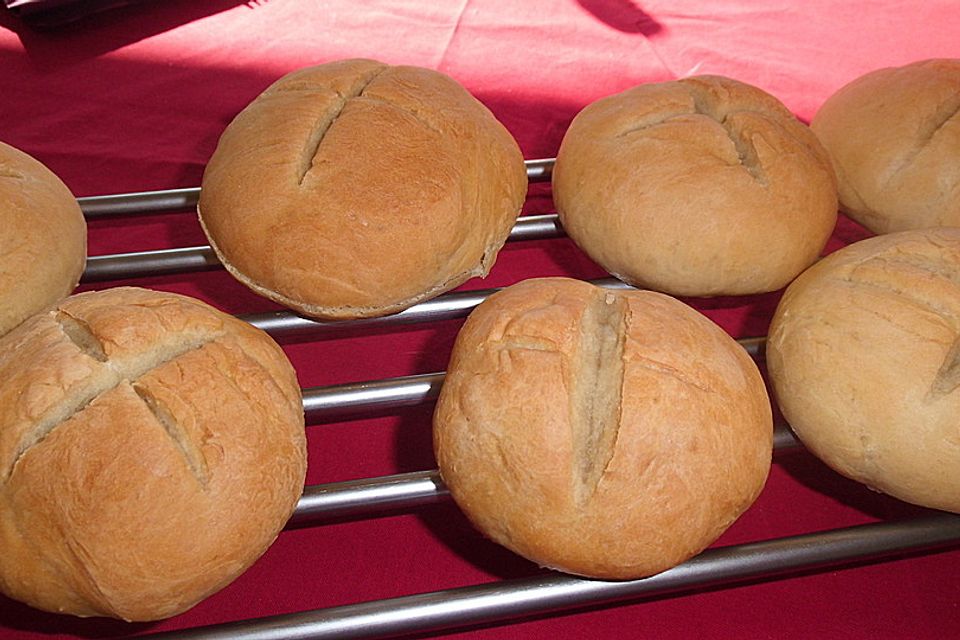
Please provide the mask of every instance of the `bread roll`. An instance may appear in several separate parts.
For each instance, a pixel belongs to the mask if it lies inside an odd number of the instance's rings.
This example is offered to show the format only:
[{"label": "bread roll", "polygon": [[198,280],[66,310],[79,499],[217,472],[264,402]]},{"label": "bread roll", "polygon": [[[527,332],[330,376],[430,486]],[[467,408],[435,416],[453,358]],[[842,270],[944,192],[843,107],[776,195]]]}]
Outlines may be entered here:
[{"label": "bread roll", "polygon": [[960,340],[960,229],[945,228],[895,233],[864,240],[837,251],[804,273],[788,288],[772,320],[767,348],[767,361],[777,401],[798,437],[812,452],[841,474],[908,502],[960,513],[960,392]]},{"label": "bread roll", "polygon": [[840,204],[845,213],[877,234],[936,226],[960,226],[960,60],[941,59],[918,62],[898,68],[881,69],[862,76],[839,90],[824,103],[810,125],[831,155],[839,181]]},{"label": "bread roll", "polygon": [[561,143],[553,173],[553,196],[565,231],[596,263],[628,283],[677,295],[698,296],[750,294],[780,289],[818,257],[836,223],[837,207],[835,180],[826,155],[812,133],[773,97],[752,86],[723,77],[701,76],[670,82],[643,85],[597,101],[578,113]]},{"label": "bread roll", "polygon": [[458,336],[434,417],[434,447],[442,478],[469,519],[492,540],[541,565],[584,576],[613,579],[639,578],[660,572],[689,558],[708,546],[756,499],[764,484],[773,454],[771,409],[760,374],[744,350],[715,324],[675,299],[653,292],[604,290],[579,281],[557,278],[525,281],[493,295],[472,313]]},{"label": "bread roll", "polygon": [[282,77],[241,112],[224,132],[204,174],[199,206],[200,220],[213,247],[228,270],[255,292],[313,317],[339,319],[386,315],[447,291],[474,276],[486,276],[509,233],[524,201],[527,183],[523,158],[515,141],[487,109],[451,78],[434,71],[408,66],[391,67],[371,60],[346,60],[301,70]]},{"label": "bread roll", "polygon": [[0,335],[4,334],[30,316],[53,305],[74,290],[84,269],[86,257],[86,225],[82,212],[73,195],[58,177],[37,160],[11,146],[0,143],[0,211],[3,217],[0,226]]},{"label": "bread roll", "polygon": [[301,399],[296,377],[284,354],[266,334],[202,303],[182,296],[132,288],[120,288],[72,296],[55,309],[32,317],[0,340],[0,559],[0,589],[8,596],[44,610],[84,616],[108,616],[130,620],[153,620],[180,613],[232,581],[263,553],[289,517],[302,491],[305,471],[305,443]]}]

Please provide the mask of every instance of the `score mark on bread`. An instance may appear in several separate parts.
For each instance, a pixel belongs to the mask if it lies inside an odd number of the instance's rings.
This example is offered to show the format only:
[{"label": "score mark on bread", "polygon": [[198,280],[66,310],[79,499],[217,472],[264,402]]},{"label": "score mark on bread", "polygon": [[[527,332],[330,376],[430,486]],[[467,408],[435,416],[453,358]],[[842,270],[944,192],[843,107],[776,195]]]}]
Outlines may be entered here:
[{"label": "score mark on bread", "polygon": [[67,338],[76,345],[81,352],[100,362],[107,362],[107,357],[100,341],[93,333],[86,323],[72,316],[62,309],[58,309],[55,315],[56,321]]},{"label": "score mark on bread", "polygon": [[580,345],[571,383],[570,405],[576,466],[572,475],[577,480],[574,489],[575,500],[581,504],[593,495],[614,453],[620,419],[624,369],[623,357],[628,317],[627,304],[614,293],[598,290],[590,303],[586,305],[580,323]]},{"label": "score mark on bread", "polygon": [[[730,97],[720,88],[698,84],[695,79],[680,83],[692,96],[694,107],[694,113],[708,117],[724,129],[736,152],[738,163],[759,183],[765,187],[770,185],[751,136],[752,132],[744,125],[743,116],[759,117],[764,119],[792,117],[789,113],[786,114],[773,103],[745,107],[724,101]],[[718,89],[723,98],[718,99],[717,95]]]},{"label": "score mark on bread", "polygon": [[933,383],[930,389],[930,395],[934,397],[950,395],[960,386],[960,333],[948,351],[943,363],[937,373]]},{"label": "score mark on bread", "polygon": [[[851,268],[843,280],[854,286],[868,287],[877,292],[887,292],[893,295],[896,303],[912,305],[935,316],[957,335],[957,339],[948,351],[930,387],[929,394],[932,398],[949,394],[960,385],[960,302],[960,273],[957,269],[958,255],[947,246],[939,246],[932,242],[926,246],[919,243],[907,244],[876,253]],[[879,306],[866,311],[911,333],[912,329],[891,316],[897,311]],[[944,295],[945,291],[953,289],[955,295]]]},{"label": "score mark on bread", "polygon": [[21,180],[26,179],[22,172],[20,172],[8,166],[4,165],[0,165],[0,178],[8,179]]},{"label": "score mark on bread", "polygon": [[[312,167],[319,148],[329,131],[350,101],[363,96],[363,91],[388,67],[384,66],[379,68],[374,67],[368,71],[357,76],[353,84],[345,94],[338,91],[333,91],[338,98],[331,103],[329,111],[319,120],[307,139],[298,172],[298,184],[302,185],[306,175]],[[328,92],[332,90],[324,85],[307,83],[301,84],[291,83],[277,87],[274,92],[307,91],[319,93]],[[269,95],[269,91],[264,95]]]},{"label": "score mark on bread", "polygon": [[[763,118],[769,118],[771,114],[756,108],[732,108],[721,102],[709,91],[691,81],[677,83],[689,94],[691,102],[685,105],[670,105],[674,108],[654,111],[643,117],[615,137],[622,137],[643,132],[650,133],[650,130],[673,120],[701,116],[711,120],[724,130],[735,152],[735,157],[722,157],[725,162],[741,165],[757,182],[766,187],[769,183],[755,146],[742,124],[742,114],[750,114]],[[781,113],[776,112],[777,116],[783,117]]]},{"label": "score mark on bread", "polygon": [[207,487],[209,478],[207,463],[200,450],[189,438],[169,409],[161,400],[154,396],[148,388],[134,381],[132,385],[133,389],[181,451],[193,474],[201,485]]},{"label": "score mark on bread", "polygon": [[204,465],[194,449],[186,444],[185,435],[175,427],[175,422],[171,417],[164,421],[157,414],[157,401],[148,401],[149,393],[142,386],[138,388],[137,380],[152,370],[174,361],[189,352],[200,349],[206,344],[222,336],[222,332],[190,336],[185,340],[177,340],[174,334],[169,342],[154,344],[151,349],[137,355],[136,360],[119,363],[111,362],[104,351],[103,346],[87,325],[61,309],[52,316],[62,332],[65,339],[72,343],[79,352],[99,363],[92,366],[88,380],[78,384],[67,393],[60,403],[47,410],[28,432],[24,434],[11,456],[3,461],[3,478],[8,479],[20,458],[31,448],[39,443],[55,429],[85,409],[89,404],[122,384],[130,384],[157,419],[158,424],[163,427],[184,453],[186,461],[199,480],[205,476]]},{"label": "score mark on bread", "polygon": [[898,166],[897,164],[886,181],[887,185],[907,168],[934,140],[937,135],[943,133],[946,127],[960,116],[960,94],[948,97],[940,106],[936,107],[930,117],[918,124],[918,132],[914,149],[910,152],[905,154]]}]

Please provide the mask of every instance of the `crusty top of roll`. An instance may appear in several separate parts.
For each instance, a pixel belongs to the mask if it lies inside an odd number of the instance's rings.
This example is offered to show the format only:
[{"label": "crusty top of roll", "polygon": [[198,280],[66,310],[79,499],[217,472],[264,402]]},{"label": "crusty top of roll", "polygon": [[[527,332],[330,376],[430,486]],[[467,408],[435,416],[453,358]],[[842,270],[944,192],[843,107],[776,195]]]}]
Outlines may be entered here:
[{"label": "crusty top of roll", "polygon": [[347,60],[300,70],[281,78],[241,112],[225,131],[205,172],[199,207],[201,221],[214,248],[231,273],[260,294],[312,316],[331,318],[375,316],[397,311],[452,288],[471,277],[486,274],[510,231],[526,195],[526,173],[517,143],[487,109],[455,81],[438,72],[410,66],[389,66],[370,60]]},{"label": "crusty top of roll", "polygon": [[677,295],[709,296],[756,293],[780,289],[817,258],[835,225],[837,210],[835,179],[827,157],[816,137],[773,96],[742,82],[717,76],[698,76],[670,82],[641,85],[594,102],[577,115],[562,141],[553,174],[553,194],[563,226],[578,245],[605,269],[627,282]]},{"label": "crusty top of roll", "polygon": [[11,597],[49,611],[149,621],[179,613],[232,581],[268,547],[291,513],[302,490],[305,470],[305,443],[300,392],[294,372],[278,346],[262,331],[184,296],[130,288],[117,288],[73,296],[51,311],[30,318],[0,341],[0,589]]},{"label": "crusty top of roll", "polygon": [[549,278],[523,281],[491,296],[472,313],[459,333],[434,417],[434,445],[443,480],[464,512],[486,536],[539,564],[582,575],[606,578],[633,578],[656,573],[685,560],[706,547],[754,501],[763,486],[770,464],[772,441],[771,410],[759,372],[745,351],[716,325],[679,301],[654,292],[604,290],[576,280]]},{"label": "crusty top of roll", "polygon": [[840,473],[901,499],[926,506],[960,513],[960,432],[958,428],[960,402],[960,228],[937,228],[894,233],[864,240],[833,253],[803,274],[788,288],[772,320],[767,347],[767,361],[776,398],[793,429],[808,448]]},{"label": "crusty top of roll", "polygon": [[840,203],[846,213],[874,232],[882,233],[935,226],[960,226],[960,60],[935,59],[918,62],[901,67],[876,70],[853,81],[836,92],[822,106],[810,125],[831,155],[839,180]]},{"label": "crusty top of roll", "polygon": [[37,160],[13,147],[0,142],[0,264],[0,336],[31,315],[48,307],[70,294],[77,284],[84,269],[86,258],[86,224],[81,210],[74,196],[58,177]]}]

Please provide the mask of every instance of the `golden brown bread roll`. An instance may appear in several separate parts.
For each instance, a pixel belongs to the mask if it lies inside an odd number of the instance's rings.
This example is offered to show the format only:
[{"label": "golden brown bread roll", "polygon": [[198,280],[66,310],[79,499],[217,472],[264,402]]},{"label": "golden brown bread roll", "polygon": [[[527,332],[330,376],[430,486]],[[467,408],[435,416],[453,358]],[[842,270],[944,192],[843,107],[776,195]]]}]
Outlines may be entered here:
[{"label": "golden brown bread roll", "polygon": [[840,202],[845,213],[877,234],[937,226],[960,226],[960,60],[935,59],[918,62],[897,68],[885,68],[866,74],[840,89],[824,103],[810,125],[831,156],[838,177]]},{"label": "golden brown bread roll", "polygon": [[457,503],[479,530],[495,541],[541,565],[584,576],[621,579],[649,576],[686,560],[713,542],[757,497],[769,471],[772,449],[771,409],[760,374],[744,350],[715,324],[675,299],[653,292],[605,290],[576,280],[553,278],[526,281],[494,294],[471,314],[458,336],[434,417],[434,447],[441,475]]},{"label": "golden brown bread roll", "polygon": [[471,277],[487,275],[523,204],[527,183],[523,158],[515,141],[487,109],[451,78],[434,71],[408,66],[391,67],[371,60],[346,60],[300,70],[281,78],[242,111],[224,132],[204,174],[199,207],[200,220],[215,251],[231,273],[255,292],[306,314],[322,318],[352,318],[389,314],[453,288]]},{"label": "golden brown bread roll", "polygon": [[28,317],[51,306],[71,293],[76,286],[84,269],[86,258],[86,224],[81,210],[74,196],[58,177],[37,160],[11,146],[0,143],[0,210],[3,216],[0,226],[0,335],[4,334]]},{"label": "golden brown bread roll", "polygon": [[960,229],[943,228],[896,233],[867,239],[835,252],[802,274],[787,290],[775,314],[768,337],[767,361],[776,399],[799,439],[816,455],[840,473],[880,491],[916,504],[960,513],[960,392],[960,242]]},{"label": "golden brown bread roll", "polygon": [[593,260],[625,282],[677,295],[700,296],[750,294],[780,289],[818,257],[835,225],[837,213],[836,184],[828,158],[813,134],[774,97],[746,84],[718,76],[701,76],[670,82],[642,85],[592,103],[577,115],[561,143],[553,173],[553,196],[565,231]]},{"label": "golden brown bread roll", "polygon": [[305,442],[300,391],[293,369],[278,346],[260,330],[187,297],[132,288],[118,288],[70,297],[54,310],[33,316],[0,340],[0,572],[0,588],[6,595],[45,610],[85,616],[108,616],[132,620],[153,620],[180,613],[232,581],[265,551],[289,517],[302,491],[305,472]]}]

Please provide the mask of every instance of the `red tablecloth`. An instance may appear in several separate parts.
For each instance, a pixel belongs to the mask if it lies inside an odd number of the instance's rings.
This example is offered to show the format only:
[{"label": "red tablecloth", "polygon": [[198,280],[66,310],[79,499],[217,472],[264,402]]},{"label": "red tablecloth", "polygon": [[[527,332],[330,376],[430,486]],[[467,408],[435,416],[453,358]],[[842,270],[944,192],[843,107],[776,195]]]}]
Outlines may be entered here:
[{"label": "red tablecloth", "polygon": [[[697,0],[525,0],[283,2],[279,0],[157,0],[104,13],[61,30],[35,32],[7,14],[0,16],[0,139],[32,154],[58,173],[78,196],[195,186],[222,130],[234,115],[272,81],[291,69],[344,57],[363,57],[436,68],[453,76],[490,107],[516,137],[528,159],[554,156],[569,120],[588,102],[639,83],[704,73],[727,75],[756,85],[775,95],[805,121],[835,89],[868,70],[931,57],[960,57],[960,13],[954,0],[851,2],[836,0],[738,0],[720,3]],[[113,636],[154,632],[405,595],[538,573],[536,567],[480,538],[450,502],[409,512],[332,522],[285,531],[262,559],[235,583],[179,617],[147,626],[44,614],[0,597],[0,636],[21,638]],[[641,637],[664,638],[960,638],[960,551],[949,550],[874,563],[533,619],[461,632],[471,638]],[[838,477],[804,452],[778,457],[760,501],[717,543],[723,546],[924,513]],[[459,321],[393,330],[368,331],[282,341],[305,387],[444,370]],[[434,468],[430,439],[430,405],[371,418],[309,426],[309,485]],[[194,215],[180,213],[91,221],[90,255],[206,244]],[[500,287],[530,276],[563,274],[586,279],[605,275],[567,239],[509,243],[488,280],[468,282],[466,288]],[[135,280],[134,284],[191,294],[235,314],[274,309],[221,271]],[[737,337],[763,335],[777,299],[777,295],[692,302]],[[551,211],[548,187],[533,187],[528,213]],[[867,234],[843,219],[830,249]]]}]

